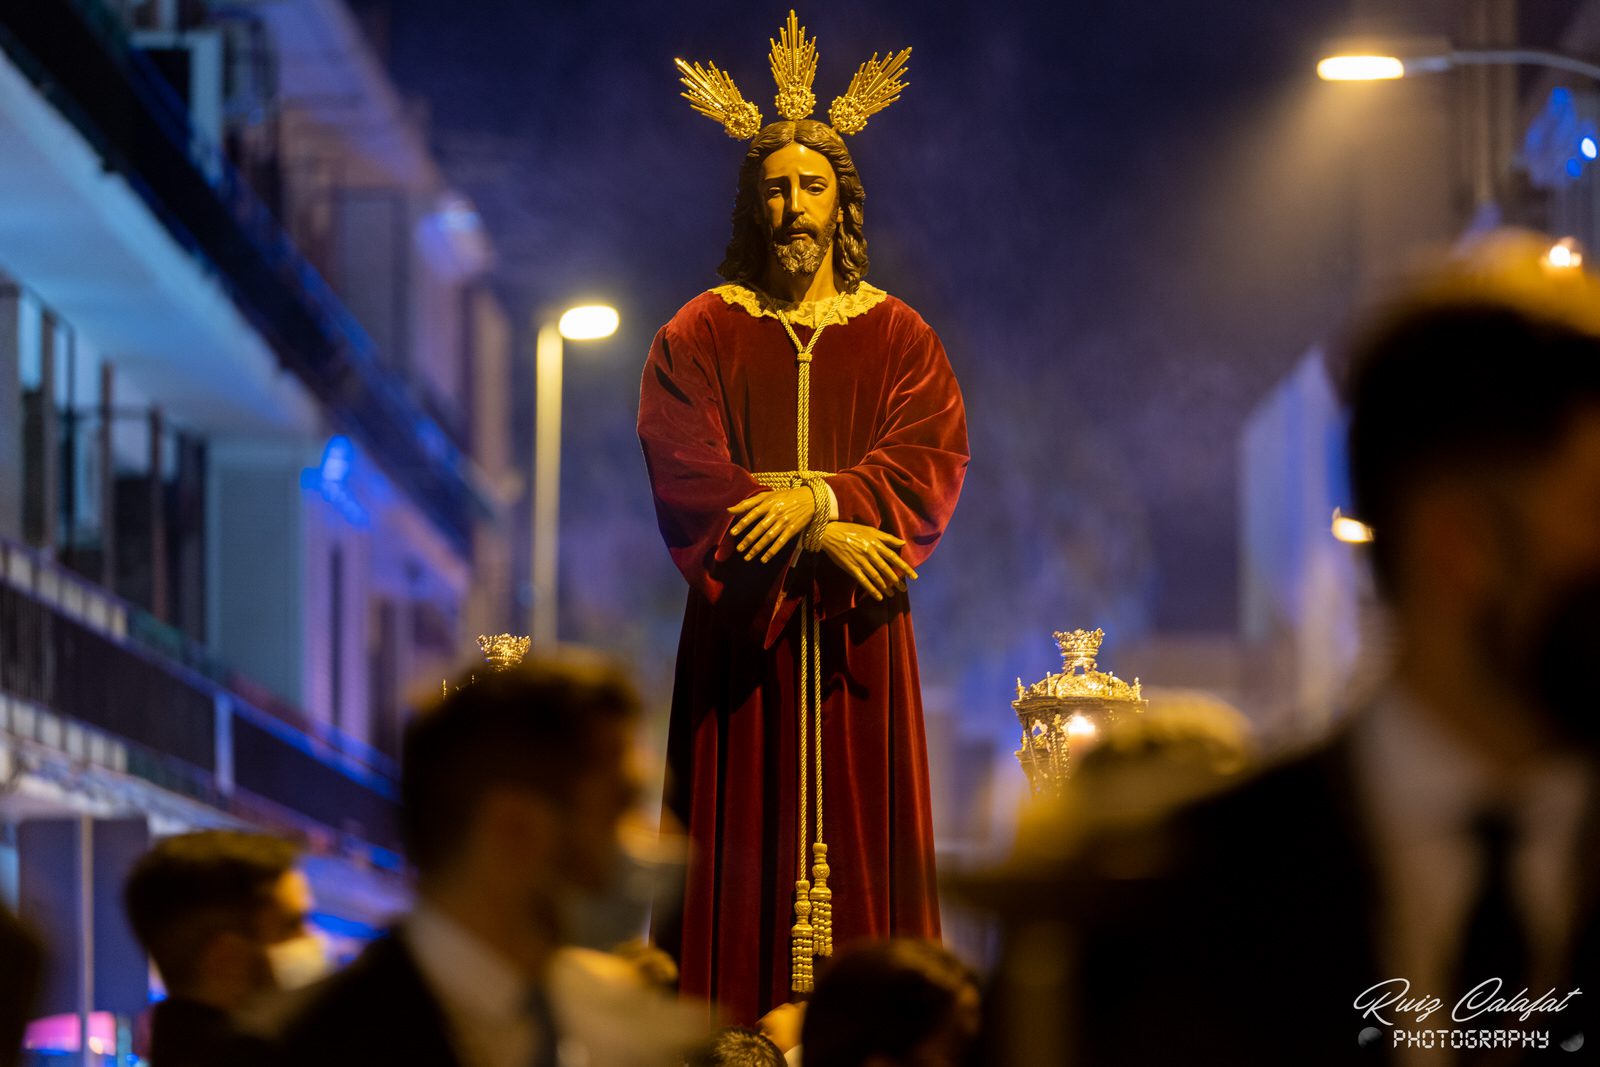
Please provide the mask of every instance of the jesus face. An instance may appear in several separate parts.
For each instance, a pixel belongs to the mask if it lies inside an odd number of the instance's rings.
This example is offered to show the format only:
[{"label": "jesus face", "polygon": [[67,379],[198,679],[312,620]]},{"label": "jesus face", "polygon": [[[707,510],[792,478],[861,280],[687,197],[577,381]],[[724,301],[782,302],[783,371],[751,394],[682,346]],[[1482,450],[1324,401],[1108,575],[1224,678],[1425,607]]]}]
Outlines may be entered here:
[{"label": "jesus face", "polygon": [[814,275],[830,253],[835,228],[842,217],[835,173],[825,156],[796,142],[774,151],[763,160],[759,187],[764,207],[763,224],[770,243],[772,258],[779,270],[790,275]]}]

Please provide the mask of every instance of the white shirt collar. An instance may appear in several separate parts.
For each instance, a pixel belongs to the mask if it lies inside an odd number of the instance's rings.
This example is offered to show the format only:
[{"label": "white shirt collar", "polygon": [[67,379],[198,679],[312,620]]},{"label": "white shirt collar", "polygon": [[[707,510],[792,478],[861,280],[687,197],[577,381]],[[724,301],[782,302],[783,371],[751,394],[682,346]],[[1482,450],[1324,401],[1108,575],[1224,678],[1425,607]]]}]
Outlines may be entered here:
[{"label": "white shirt collar", "polygon": [[1354,738],[1363,787],[1375,825],[1384,835],[1403,842],[1461,833],[1477,813],[1496,802],[1504,805],[1523,835],[1536,835],[1545,830],[1572,840],[1578,834],[1590,791],[1591,771],[1580,757],[1555,755],[1524,773],[1514,789],[1502,793],[1488,762],[1447,730],[1398,685],[1391,685],[1377,698],[1357,726]]},{"label": "white shirt collar", "polygon": [[509,1020],[522,1019],[526,1015],[530,983],[507,959],[443,912],[420,901],[415,909],[402,923],[403,936],[431,988],[457,1006],[485,1018]]},{"label": "white shirt collar", "polygon": [[[636,972],[613,955],[565,947],[553,955],[546,979],[549,1002],[560,1030],[559,1059],[563,1067],[591,1064],[612,1067],[648,1067],[681,1059],[682,1052],[704,1035],[707,1009],[659,995],[641,984]],[[443,1006],[458,1054],[466,1067],[521,1067],[531,1061],[539,1033],[529,1007],[530,983],[507,959],[439,910],[422,902],[402,924],[401,935],[414,956],[428,986]]]},{"label": "white shirt collar", "polygon": [[1481,757],[1457,739],[1409,695],[1391,683],[1355,722],[1350,736],[1361,808],[1371,835],[1385,902],[1380,955],[1400,974],[1418,983],[1417,988],[1443,994],[1465,914],[1477,887],[1478,859],[1469,826],[1488,804],[1500,803],[1518,828],[1513,877],[1516,896],[1536,954],[1548,970],[1564,957],[1581,906],[1579,842],[1593,793],[1593,772],[1582,758],[1558,754],[1524,773],[1510,792],[1501,792],[1494,773]]}]

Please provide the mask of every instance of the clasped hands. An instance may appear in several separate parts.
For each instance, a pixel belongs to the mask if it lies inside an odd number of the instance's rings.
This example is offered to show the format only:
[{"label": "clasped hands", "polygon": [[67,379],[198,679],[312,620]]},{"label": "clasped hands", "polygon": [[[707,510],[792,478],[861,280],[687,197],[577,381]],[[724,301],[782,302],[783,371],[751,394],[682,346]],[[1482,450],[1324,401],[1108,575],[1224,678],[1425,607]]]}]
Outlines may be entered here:
[{"label": "clasped hands", "polygon": [[[876,599],[881,600],[893,589],[904,590],[908,580],[918,578],[916,571],[898,555],[905,542],[892,534],[864,525],[833,520],[825,526],[818,548]],[[815,513],[815,501],[809,488],[802,486],[792,489],[768,491],[751,496],[727,509],[738,517],[729,534],[738,539],[737,550],[747,562],[758,558],[765,564],[809,526]]]}]

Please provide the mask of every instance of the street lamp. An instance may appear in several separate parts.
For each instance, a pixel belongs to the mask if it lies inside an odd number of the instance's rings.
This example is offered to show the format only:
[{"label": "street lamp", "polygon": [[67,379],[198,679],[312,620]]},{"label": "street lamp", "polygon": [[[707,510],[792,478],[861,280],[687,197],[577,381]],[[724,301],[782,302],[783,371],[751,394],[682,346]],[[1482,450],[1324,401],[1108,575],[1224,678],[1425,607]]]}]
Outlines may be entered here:
[{"label": "street lamp", "polygon": [[1371,527],[1357,519],[1343,515],[1340,508],[1336,507],[1333,512],[1331,524],[1331,532],[1334,538],[1347,544],[1366,544],[1374,541],[1374,534]]},{"label": "street lamp", "polygon": [[1405,65],[1399,57],[1376,55],[1351,55],[1331,56],[1318,61],[1317,72],[1320,78],[1331,81],[1357,81],[1398,79],[1405,75]]},{"label": "street lamp", "polygon": [[[1547,49],[1514,47],[1458,49],[1442,37],[1422,37],[1386,41],[1381,47],[1372,47],[1370,42],[1345,42],[1354,46],[1318,61],[1317,73],[1323,80],[1340,82],[1390,80],[1469,67],[1529,65],[1581,76],[1600,83],[1600,62]],[[1497,165],[1489,146],[1495,143],[1497,128],[1486,82],[1475,106],[1477,133],[1469,157],[1473,170],[1473,190],[1478,204],[1490,204],[1495,199]],[[1600,145],[1591,134],[1579,141],[1578,152],[1590,161],[1600,155]],[[1575,157],[1567,162],[1567,172],[1576,178],[1582,166]]]},{"label": "street lamp", "polygon": [[534,649],[549,649],[557,640],[558,541],[562,387],[564,351],[563,340],[599,340],[613,335],[618,327],[619,315],[613,307],[602,305],[583,305],[569,308],[554,321],[545,320],[538,328],[536,343],[536,419],[533,462],[534,476],[531,539],[532,604],[530,632]]},{"label": "street lamp", "polygon": [[1477,49],[1459,50],[1443,45],[1417,54],[1393,55],[1367,53],[1333,55],[1318,61],[1317,72],[1322,79],[1332,81],[1362,81],[1395,79],[1407,76],[1441,72],[1463,66],[1518,64],[1539,66],[1582,75],[1600,82],[1600,64],[1565,54],[1541,49]]}]

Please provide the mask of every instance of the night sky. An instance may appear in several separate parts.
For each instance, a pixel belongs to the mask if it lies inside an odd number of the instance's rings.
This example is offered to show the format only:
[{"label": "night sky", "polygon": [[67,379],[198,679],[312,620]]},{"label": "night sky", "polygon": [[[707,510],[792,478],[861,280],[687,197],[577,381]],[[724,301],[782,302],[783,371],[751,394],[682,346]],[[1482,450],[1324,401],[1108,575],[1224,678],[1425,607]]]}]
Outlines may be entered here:
[{"label": "night sky", "polygon": [[[1113,645],[1151,631],[1232,631],[1237,613],[1237,437],[1244,414],[1346,312],[1351,268],[1345,171],[1317,125],[1327,106],[1312,69],[1325,39],[1343,32],[1347,1],[933,4],[813,4],[798,13],[820,45],[819,113],[871,53],[914,46],[908,92],[850,143],[865,184],[872,281],[910,302],[942,336],[967,397],[973,460],[957,519],[913,592],[925,683],[1004,716],[1014,676],[1037,678],[1055,665],[1051,629],[1103,625]],[[716,283],[742,147],[680,100],[672,57],[716,61],[774,119],[765,53],[788,5],[395,0],[357,5],[405,92],[426,102],[431,137],[452,180],[476,200],[499,250],[504,291],[520,316],[593,294],[618,304],[625,320],[617,339],[581,352],[569,345],[563,517],[563,636],[621,647],[668,676],[684,590],[658,538],[634,430],[639,372],[653,331],[694,294]]]}]

